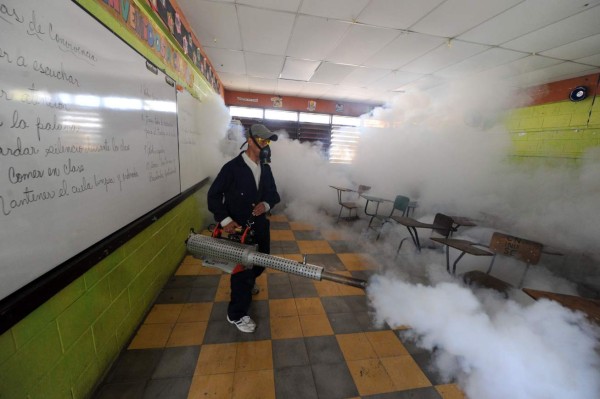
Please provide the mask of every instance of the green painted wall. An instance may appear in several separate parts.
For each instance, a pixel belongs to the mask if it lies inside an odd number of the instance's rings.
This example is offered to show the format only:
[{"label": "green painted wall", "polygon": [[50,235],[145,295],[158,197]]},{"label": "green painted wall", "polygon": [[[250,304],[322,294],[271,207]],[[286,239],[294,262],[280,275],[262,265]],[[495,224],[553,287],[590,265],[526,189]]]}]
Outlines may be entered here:
[{"label": "green painted wall", "polygon": [[[91,269],[6,332],[0,335],[0,399],[36,398],[51,399],[68,399],[88,397],[128,342],[163,286],[184,257],[186,251],[184,241],[191,227],[199,230],[205,225],[206,205],[206,187],[187,199]],[[78,0],[81,4],[159,67],[166,68],[168,73],[177,80],[175,74],[142,43],[119,23],[111,21],[112,15],[92,0]],[[213,91],[200,74],[195,73],[193,93]],[[137,4],[147,9],[147,3],[143,1]]]},{"label": "green painted wall", "polygon": [[197,230],[204,225],[206,189],[202,189],[162,217],[148,228],[121,247],[5,333],[0,336],[0,399],[25,398],[83,398],[89,395],[122,349],[129,341],[136,328],[162,288],[185,255],[186,248],[184,242],[191,226]]},{"label": "green painted wall", "polygon": [[514,147],[513,156],[522,157],[561,158],[571,160],[575,163],[590,155],[585,151],[600,145],[600,98],[595,101],[592,96],[580,102],[566,101],[533,106],[517,109],[511,113],[507,121],[507,125],[513,141]]}]

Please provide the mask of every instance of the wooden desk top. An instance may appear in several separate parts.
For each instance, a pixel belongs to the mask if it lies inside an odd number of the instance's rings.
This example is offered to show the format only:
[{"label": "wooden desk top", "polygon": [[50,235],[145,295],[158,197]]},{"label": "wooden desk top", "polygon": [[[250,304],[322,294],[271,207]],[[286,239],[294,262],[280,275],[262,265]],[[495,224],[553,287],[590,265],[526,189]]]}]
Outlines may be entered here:
[{"label": "wooden desk top", "polygon": [[460,226],[465,226],[470,227],[477,226],[477,224],[471,219],[467,217],[459,216],[450,216],[453,220],[455,225]]},{"label": "wooden desk top", "polygon": [[345,191],[356,192],[356,190],[349,188],[336,186],[330,185],[330,187],[335,189],[339,191]]},{"label": "wooden desk top", "polygon": [[375,197],[375,196],[361,194],[361,197],[367,200],[367,201],[380,202],[392,202],[391,200],[379,197]]},{"label": "wooden desk top", "polygon": [[424,223],[412,218],[404,216],[392,216],[391,218],[398,223],[403,225],[407,227],[421,228],[440,229],[445,229],[448,227],[433,224],[429,223]]},{"label": "wooden desk top", "polygon": [[570,309],[583,312],[588,316],[589,320],[599,325],[600,325],[600,300],[570,295],[549,292],[525,288],[521,289],[530,296],[535,299],[545,298],[553,300]]}]

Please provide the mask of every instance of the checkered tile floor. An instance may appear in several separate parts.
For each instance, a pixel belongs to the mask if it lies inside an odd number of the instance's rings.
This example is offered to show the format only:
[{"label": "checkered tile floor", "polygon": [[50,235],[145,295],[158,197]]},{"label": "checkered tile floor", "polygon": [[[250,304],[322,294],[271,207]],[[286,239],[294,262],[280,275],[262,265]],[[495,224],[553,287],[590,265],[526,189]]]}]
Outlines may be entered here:
[{"label": "checkered tile floor", "polygon": [[[444,399],[463,399],[464,395],[455,384],[443,384],[440,377],[429,366],[432,353],[417,348],[405,335],[403,331],[373,325],[367,299],[362,290],[330,282],[319,282],[267,269],[258,280],[261,290],[254,298],[250,316],[259,324],[254,334],[243,334],[226,321],[226,309],[229,298],[229,276],[213,269],[202,266],[201,261],[187,256],[163,290],[126,350],[122,353],[97,391],[95,399],[146,398],[176,399],[180,398],[291,399],[295,398]],[[308,256],[307,261],[343,275],[366,278],[373,272],[375,262],[366,254],[360,253],[360,243],[345,241],[336,231],[321,231],[308,224],[289,220],[283,215],[273,215],[271,219],[272,254],[300,261],[303,253]]]}]

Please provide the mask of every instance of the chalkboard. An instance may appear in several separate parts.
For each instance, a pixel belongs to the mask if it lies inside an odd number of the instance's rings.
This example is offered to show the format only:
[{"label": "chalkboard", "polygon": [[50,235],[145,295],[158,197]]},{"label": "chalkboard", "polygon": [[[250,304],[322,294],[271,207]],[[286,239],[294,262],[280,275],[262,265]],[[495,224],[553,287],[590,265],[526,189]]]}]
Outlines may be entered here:
[{"label": "chalkboard", "polygon": [[149,65],[145,59],[72,1],[2,0],[0,4],[0,300],[179,194],[180,186],[175,88],[167,82],[166,75]]}]

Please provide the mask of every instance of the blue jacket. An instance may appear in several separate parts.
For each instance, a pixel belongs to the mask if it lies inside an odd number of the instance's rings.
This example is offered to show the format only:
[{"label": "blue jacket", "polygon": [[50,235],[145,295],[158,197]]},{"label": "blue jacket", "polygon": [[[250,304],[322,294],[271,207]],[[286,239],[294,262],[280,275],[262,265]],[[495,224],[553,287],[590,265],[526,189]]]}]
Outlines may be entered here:
[{"label": "blue jacket", "polygon": [[[208,208],[214,215],[215,221],[219,222],[228,216],[243,227],[250,218],[254,205],[264,201],[272,208],[281,200],[269,165],[261,165],[261,174],[258,191],[252,172],[245,162],[241,152],[237,157],[226,163],[222,168],[208,191]],[[266,221],[266,214],[255,218],[255,222],[259,225],[263,225]]]}]

